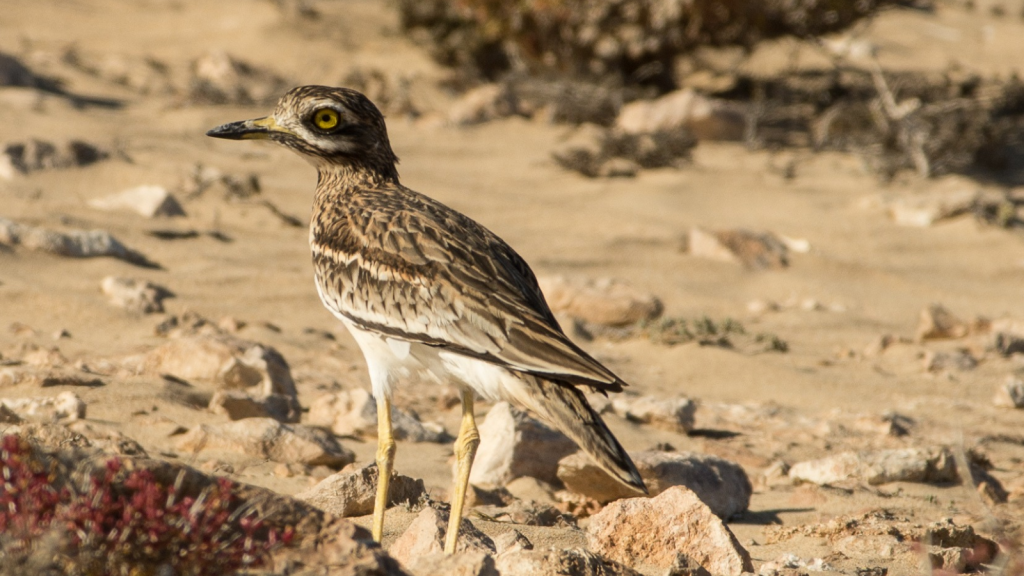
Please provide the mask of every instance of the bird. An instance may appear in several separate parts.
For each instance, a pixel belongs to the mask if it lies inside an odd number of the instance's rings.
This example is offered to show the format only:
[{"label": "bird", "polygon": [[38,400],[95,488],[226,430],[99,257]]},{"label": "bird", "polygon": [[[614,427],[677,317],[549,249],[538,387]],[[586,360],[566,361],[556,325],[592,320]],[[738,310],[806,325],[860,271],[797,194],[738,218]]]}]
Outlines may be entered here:
[{"label": "bird", "polygon": [[462,413],[459,433],[454,448],[457,463],[444,553],[455,553],[473,459],[480,442],[474,411],[475,398],[509,402],[570,437],[609,475],[642,495],[648,492],[631,458],[586,399],[583,388],[605,394],[622,391],[626,383],[566,336],[546,301],[533,271],[522,257],[492,231],[465,215],[401,184],[383,114],[365,95],[353,89],[312,85],[293,88],[283,96],[270,116],[224,124],[206,132],[209,137],[237,140],[270,140],[298,153],[316,168],[318,177],[313,199],[309,238],[317,292],[324,306],[345,325],[365,357],[378,417],[378,477],[371,532],[375,541],[381,541],[396,448],[391,425],[391,397],[396,386],[428,380],[453,383],[460,391]]}]

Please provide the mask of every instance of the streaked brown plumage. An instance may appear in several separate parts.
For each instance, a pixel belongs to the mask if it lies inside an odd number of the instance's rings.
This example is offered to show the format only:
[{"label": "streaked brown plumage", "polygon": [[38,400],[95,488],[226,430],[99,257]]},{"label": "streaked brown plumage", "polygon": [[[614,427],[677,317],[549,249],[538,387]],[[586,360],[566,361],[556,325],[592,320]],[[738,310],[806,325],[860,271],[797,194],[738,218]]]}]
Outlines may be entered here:
[{"label": "streaked brown plumage", "polygon": [[209,131],[210,136],[235,139],[269,138],[300,153],[317,167],[319,177],[314,200],[310,237],[317,289],[325,306],[349,328],[366,357],[381,419],[381,443],[378,455],[382,481],[374,523],[375,535],[379,539],[395,443],[390,438],[390,387],[418,374],[457,382],[463,389],[464,420],[456,450],[461,466],[446,551],[453,551],[465,488],[478,438],[472,412],[473,393],[495,400],[504,400],[529,411],[575,440],[600,466],[621,481],[641,491],[645,488],[631,460],[577,387],[582,385],[601,392],[621,392],[624,382],[566,337],[550,310],[530,268],[516,252],[492,232],[465,215],[400,184],[383,117],[369,100],[354,90],[305,85],[286,94],[271,117],[228,124]]}]

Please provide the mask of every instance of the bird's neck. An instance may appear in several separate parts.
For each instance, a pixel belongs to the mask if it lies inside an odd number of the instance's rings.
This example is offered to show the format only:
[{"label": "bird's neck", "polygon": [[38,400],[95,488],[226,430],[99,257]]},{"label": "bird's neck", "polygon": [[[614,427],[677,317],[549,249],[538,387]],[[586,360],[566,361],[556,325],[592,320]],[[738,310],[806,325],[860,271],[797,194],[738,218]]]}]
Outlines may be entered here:
[{"label": "bird's neck", "polygon": [[400,183],[396,167],[392,164],[381,167],[369,167],[353,164],[344,165],[334,165],[318,168],[318,175],[317,196],[323,195],[344,194],[350,191],[360,189],[375,189]]}]

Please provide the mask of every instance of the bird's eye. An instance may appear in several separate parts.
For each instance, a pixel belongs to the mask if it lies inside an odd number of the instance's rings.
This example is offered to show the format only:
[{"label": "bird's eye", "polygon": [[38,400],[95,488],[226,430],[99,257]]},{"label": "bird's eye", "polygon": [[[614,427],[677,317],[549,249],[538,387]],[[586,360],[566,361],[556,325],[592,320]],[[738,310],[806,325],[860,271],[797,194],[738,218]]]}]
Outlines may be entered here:
[{"label": "bird's eye", "polygon": [[324,108],[315,112],[313,116],[313,123],[319,128],[323,130],[329,130],[335,128],[339,123],[339,115],[337,111],[329,108]]}]

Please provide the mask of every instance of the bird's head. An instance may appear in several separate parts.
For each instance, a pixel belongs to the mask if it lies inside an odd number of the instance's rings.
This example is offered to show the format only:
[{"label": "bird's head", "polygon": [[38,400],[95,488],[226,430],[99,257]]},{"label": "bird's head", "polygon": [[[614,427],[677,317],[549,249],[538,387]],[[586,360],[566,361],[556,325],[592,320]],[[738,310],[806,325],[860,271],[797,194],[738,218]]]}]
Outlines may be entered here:
[{"label": "bird's head", "polygon": [[273,114],[267,117],[224,124],[207,132],[208,136],[227,139],[270,139],[297,152],[322,171],[329,171],[333,169],[374,171],[386,176],[396,172],[395,165],[398,160],[391,148],[383,116],[375,105],[363,94],[351,89],[320,86],[305,86],[292,89],[281,98]]}]

